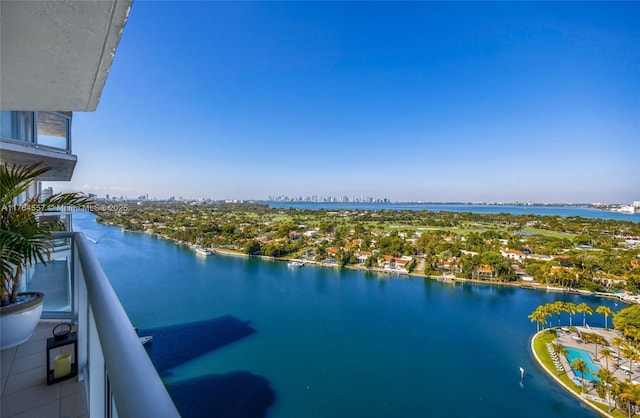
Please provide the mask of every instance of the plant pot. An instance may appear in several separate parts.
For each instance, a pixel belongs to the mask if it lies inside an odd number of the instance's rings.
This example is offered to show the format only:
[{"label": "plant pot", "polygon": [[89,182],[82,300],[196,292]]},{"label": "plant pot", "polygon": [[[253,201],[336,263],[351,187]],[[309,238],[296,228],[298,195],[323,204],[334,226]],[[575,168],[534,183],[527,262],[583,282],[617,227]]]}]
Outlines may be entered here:
[{"label": "plant pot", "polygon": [[0,308],[0,328],[1,332],[0,339],[0,349],[2,350],[20,345],[28,340],[31,336],[41,316],[43,309],[44,294],[39,292],[18,293],[19,301]]}]

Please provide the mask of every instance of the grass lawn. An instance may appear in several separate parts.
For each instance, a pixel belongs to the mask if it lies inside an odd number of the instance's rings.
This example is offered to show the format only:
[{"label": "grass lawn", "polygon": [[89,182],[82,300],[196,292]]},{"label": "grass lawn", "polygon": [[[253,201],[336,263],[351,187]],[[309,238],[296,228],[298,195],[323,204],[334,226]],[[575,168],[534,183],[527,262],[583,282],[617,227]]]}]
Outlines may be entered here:
[{"label": "grass lawn", "polygon": [[523,228],[522,231],[528,233],[546,236],[564,239],[568,239],[571,240],[577,235],[575,234],[563,232],[546,230],[542,229],[530,228]]},{"label": "grass lawn", "polygon": [[548,330],[538,336],[534,342],[534,348],[538,356],[546,368],[559,378],[562,382],[566,384],[576,392],[580,394],[580,387],[574,383],[570,377],[572,371],[558,372],[555,367],[552,359],[547,350],[546,343],[552,343],[556,337],[555,331],[551,330]]}]

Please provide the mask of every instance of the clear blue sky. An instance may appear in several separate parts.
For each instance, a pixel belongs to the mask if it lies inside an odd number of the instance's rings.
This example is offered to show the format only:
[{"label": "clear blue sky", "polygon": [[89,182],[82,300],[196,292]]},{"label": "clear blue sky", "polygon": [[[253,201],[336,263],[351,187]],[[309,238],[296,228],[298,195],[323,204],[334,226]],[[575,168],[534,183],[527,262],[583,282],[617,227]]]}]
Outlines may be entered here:
[{"label": "clear blue sky", "polygon": [[121,40],[97,112],[74,114],[73,147],[80,160],[71,184],[54,184],[54,188],[133,197],[140,195],[249,199],[278,194],[388,197],[395,200],[462,201],[621,202],[640,200],[640,3],[524,3],[520,2],[468,3],[405,2],[257,3],[135,1]]}]

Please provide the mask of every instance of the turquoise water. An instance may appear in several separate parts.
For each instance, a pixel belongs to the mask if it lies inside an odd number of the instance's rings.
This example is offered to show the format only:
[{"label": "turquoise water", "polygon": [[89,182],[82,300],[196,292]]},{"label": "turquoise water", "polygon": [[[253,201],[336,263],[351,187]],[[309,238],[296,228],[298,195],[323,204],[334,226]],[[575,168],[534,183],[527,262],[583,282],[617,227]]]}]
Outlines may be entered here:
[{"label": "turquoise water", "polygon": [[[93,214],[74,214],[75,228],[100,241],[93,247],[134,325],[155,336],[149,351],[185,418],[223,416],[210,405],[233,408],[240,404],[254,408],[233,416],[282,418],[299,417],[358,417],[377,418],[400,417],[593,417],[598,416],[556,385],[536,364],[529,349],[535,326],[527,317],[539,304],[560,300],[614,306],[614,300],[469,283],[449,285],[419,278],[385,278],[354,271],[307,267],[290,270],[285,263],[226,256],[197,257],[192,250],[143,234],[124,233],[118,228],[95,224]],[[586,318],[591,326],[605,325],[601,314]],[[526,370],[521,382],[519,366]]]},{"label": "turquoise water", "polygon": [[640,222],[640,213],[630,214],[600,210],[586,207],[566,206],[530,206],[508,205],[484,205],[460,204],[394,203],[332,203],[294,202],[268,202],[270,207],[279,208],[286,208],[340,210],[340,209],[353,210],[357,209],[362,210],[425,210],[435,212],[445,211],[454,212],[465,212],[493,214],[504,213],[519,215],[529,214],[555,216],[592,218],[610,220],[621,220],[633,222]]},{"label": "turquoise water", "polygon": [[[600,380],[594,375],[599,371],[600,367],[594,363],[589,353],[583,350],[573,348],[565,347],[567,360],[568,360],[570,364],[577,358],[583,359],[587,366],[590,371],[584,373],[584,379],[593,382],[597,382]],[[573,370],[576,376],[582,378],[582,375],[578,372],[572,367]]]}]

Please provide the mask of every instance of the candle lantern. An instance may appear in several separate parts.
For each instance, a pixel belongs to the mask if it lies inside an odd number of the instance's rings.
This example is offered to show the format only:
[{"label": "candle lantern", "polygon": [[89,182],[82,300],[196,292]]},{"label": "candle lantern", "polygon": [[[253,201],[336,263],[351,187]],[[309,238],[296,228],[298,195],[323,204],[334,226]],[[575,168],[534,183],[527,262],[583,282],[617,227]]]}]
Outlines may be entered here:
[{"label": "candle lantern", "polygon": [[[47,384],[49,385],[78,375],[77,358],[77,332],[71,332],[72,328],[70,324],[62,323],[53,328],[53,337],[47,339]],[[52,356],[54,359],[53,369],[51,366],[51,362]]]}]

